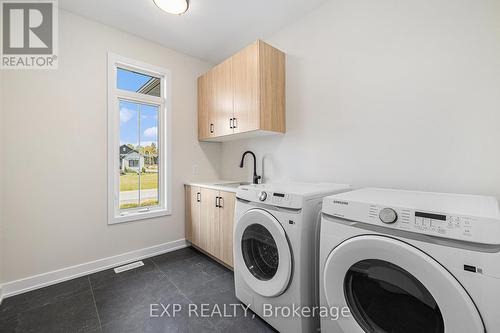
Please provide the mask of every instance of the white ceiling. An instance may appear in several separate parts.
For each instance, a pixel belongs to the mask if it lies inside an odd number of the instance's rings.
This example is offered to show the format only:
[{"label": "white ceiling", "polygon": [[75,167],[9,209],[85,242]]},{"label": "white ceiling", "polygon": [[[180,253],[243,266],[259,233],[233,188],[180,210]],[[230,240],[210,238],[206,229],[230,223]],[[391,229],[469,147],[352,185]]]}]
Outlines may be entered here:
[{"label": "white ceiling", "polygon": [[258,38],[265,38],[288,24],[293,22],[318,6],[326,0],[190,0],[190,7],[187,13],[180,16],[168,14],[158,9],[152,0],[59,0],[60,7],[91,19],[153,41],[178,51],[215,63],[219,62]]}]

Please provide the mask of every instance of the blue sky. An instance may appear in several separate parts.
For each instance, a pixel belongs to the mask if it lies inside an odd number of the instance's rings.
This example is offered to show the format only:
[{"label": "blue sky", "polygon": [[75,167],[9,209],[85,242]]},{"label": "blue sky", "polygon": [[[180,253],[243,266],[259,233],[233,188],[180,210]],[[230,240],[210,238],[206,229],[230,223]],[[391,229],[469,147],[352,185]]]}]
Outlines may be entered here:
[{"label": "blue sky", "polygon": [[[140,142],[142,146],[147,146],[154,142],[157,146],[158,112],[158,107],[150,105],[121,100],[119,105],[120,111],[120,144],[131,144],[135,146]],[[131,91],[136,91],[146,83],[151,77],[129,71],[123,70],[119,68],[117,74],[117,85],[119,89]],[[140,129],[139,126],[139,119],[140,121]]]},{"label": "blue sky", "polygon": [[153,77],[149,76],[118,68],[117,71],[117,88],[129,91],[137,91],[148,81]]},{"label": "blue sky", "polygon": [[[150,145],[153,141],[157,146],[158,112],[158,107],[149,105],[126,101],[120,101],[120,144],[131,144],[135,146],[140,142],[142,146]],[[139,126],[139,119],[140,121],[140,129]]]}]

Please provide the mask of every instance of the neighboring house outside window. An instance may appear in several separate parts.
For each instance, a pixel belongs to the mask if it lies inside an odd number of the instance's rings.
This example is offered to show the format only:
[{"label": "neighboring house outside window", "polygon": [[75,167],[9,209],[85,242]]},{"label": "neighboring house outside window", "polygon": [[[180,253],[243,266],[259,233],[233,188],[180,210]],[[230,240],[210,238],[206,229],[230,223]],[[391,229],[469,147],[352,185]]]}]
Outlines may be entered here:
[{"label": "neighboring house outside window", "polygon": [[[141,159],[143,160],[142,156],[134,157],[131,158],[130,156],[126,157],[128,158],[129,166],[130,168],[134,168],[134,171],[139,172],[140,172],[139,161],[139,159]],[[142,163],[141,164],[142,166]]]},{"label": "neighboring house outside window", "polygon": [[[122,145],[120,148],[120,169],[123,174],[134,172],[142,172],[142,170],[145,166],[145,157],[137,151],[133,149],[126,145]],[[150,163],[147,165],[152,165],[154,163]],[[156,162],[154,165],[158,165]]]},{"label": "neighboring house outside window", "polygon": [[169,107],[170,76],[167,70],[111,54],[108,57],[108,209],[108,224],[118,223],[170,214],[170,149],[168,113]]}]

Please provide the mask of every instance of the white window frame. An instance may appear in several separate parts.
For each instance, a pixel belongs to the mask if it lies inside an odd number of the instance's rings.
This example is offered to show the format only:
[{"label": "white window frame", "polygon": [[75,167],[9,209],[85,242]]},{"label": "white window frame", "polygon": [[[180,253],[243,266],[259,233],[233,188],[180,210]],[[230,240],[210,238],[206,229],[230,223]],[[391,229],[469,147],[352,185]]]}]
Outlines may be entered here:
[{"label": "white window frame", "polygon": [[[108,224],[114,224],[171,215],[171,126],[171,75],[169,70],[130,59],[108,52],[108,172]],[[158,149],[159,205],[150,207],[138,207],[124,211],[119,209],[119,166],[120,140],[119,136],[120,126],[119,100],[126,100],[135,102],[159,105],[158,124]],[[159,97],[123,90],[117,88],[117,67],[160,78],[161,96]]]}]

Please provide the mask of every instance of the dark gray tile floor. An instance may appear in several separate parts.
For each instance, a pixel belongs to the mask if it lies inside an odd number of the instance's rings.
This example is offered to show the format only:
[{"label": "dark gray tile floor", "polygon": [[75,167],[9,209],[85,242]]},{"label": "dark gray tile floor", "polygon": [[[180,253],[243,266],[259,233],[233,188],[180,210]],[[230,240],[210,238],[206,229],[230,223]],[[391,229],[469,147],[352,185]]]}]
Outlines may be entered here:
[{"label": "dark gray tile floor", "polygon": [[[5,299],[0,307],[0,333],[15,332],[35,332],[39,333],[78,332],[86,333],[101,332],[152,332],[273,332],[272,328],[251,312],[247,317],[240,308],[235,317],[203,317],[194,315],[194,310],[189,316],[189,304],[197,305],[197,313],[201,315],[201,304],[209,304],[210,311],[215,308],[232,310],[232,304],[240,304],[235,296],[233,273],[229,270],[192,248],[188,248],[143,260],[145,266],[118,274],[111,269],[27,293]],[[182,310],[174,316],[150,317],[151,304],[158,304],[153,306],[153,314],[160,315],[163,311],[162,305],[179,304]],[[168,312],[173,313],[172,305]]]}]

